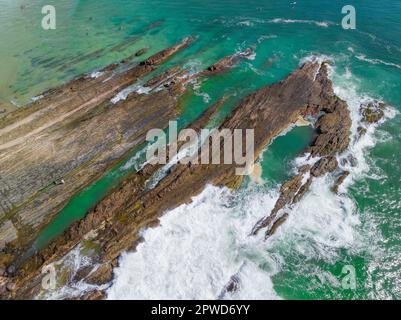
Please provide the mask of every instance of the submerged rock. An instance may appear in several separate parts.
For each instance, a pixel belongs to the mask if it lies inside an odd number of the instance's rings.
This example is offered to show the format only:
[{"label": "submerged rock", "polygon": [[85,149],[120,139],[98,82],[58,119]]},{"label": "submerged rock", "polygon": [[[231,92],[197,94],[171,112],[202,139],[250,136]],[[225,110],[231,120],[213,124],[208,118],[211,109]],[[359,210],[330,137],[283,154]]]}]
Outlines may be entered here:
[{"label": "submerged rock", "polygon": [[308,166],[301,167],[298,174],[283,184],[280,190],[280,196],[270,214],[257,223],[252,232],[255,236],[262,228],[267,228],[265,237],[271,236],[275,231],[287,218],[287,214],[279,217],[281,211],[300,201],[309,189],[312,183],[314,178],[319,177],[336,170],[338,166],[336,155],[346,150],[349,146],[350,140],[351,119],[347,104],[336,96],[333,91],[332,84],[327,75],[326,63],[321,63],[320,69],[316,75],[315,81],[319,83],[318,87],[321,91],[319,95],[310,97],[311,101],[308,105],[305,115],[316,115],[323,113],[318,119],[315,124],[317,131],[317,135],[310,147],[306,148],[306,153],[310,153],[310,158],[315,157],[320,158],[312,167]]},{"label": "submerged rock", "polygon": [[363,127],[362,128],[361,126],[357,128],[358,136],[358,138],[360,138],[366,134],[367,133],[367,129]]},{"label": "submerged rock", "polygon": [[143,48],[139,50],[135,53],[136,58],[137,57],[142,56],[144,54],[150,49],[148,48]]},{"label": "submerged rock", "polygon": [[337,179],[335,184],[332,189],[333,192],[337,194],[339,192],[339,188],[343,183],[345,180],[350,174],[350,172],[349,171],[345,171],[340,174],[340,175]]}]

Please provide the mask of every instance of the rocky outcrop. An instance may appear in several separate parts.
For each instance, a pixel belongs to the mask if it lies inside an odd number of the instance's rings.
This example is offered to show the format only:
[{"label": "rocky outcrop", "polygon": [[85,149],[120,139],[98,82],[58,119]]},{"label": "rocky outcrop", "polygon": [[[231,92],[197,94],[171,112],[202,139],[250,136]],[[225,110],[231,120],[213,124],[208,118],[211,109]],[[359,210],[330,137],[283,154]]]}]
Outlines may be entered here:
[{"label": "rocky outcrop", "polygon": [[[102,200],[80,221],[74,224],[62,235],[22,265],[15,269],[10,281],[16,282],[16,289],[6,297],[27,298],[39,289],[42,267],[48,264],[59,260],[74,248],[78,248],[89,241],[94,250],[86,257],[92,261],[92,269],[81,273],[84,279],[98,283],[110,280],[110,266],[114,266],[121,252],[133,249],[140,240],[139,230],[156,225],[161,214],[184,203],[190,202],[192,197],[200,193],[209,182],[217,185],[238,186],[243,177],[236,174],[237,164],[200,164],[197,153],[188,164],[174,164],[153,187],[147,187],[147,181],[160,169],[159,165],[148,165],[142,170],[129,176],[121,185]],[[345,149],[348,145],[350,120],[346,104],[334,95],[325,65],[317,63],[308,63],[278,83],[261,89],[243,99],[230,115],[224,120],[218,129],[227,129],[233,134],[234,129],[254,129],[254,160],[260,153],[273,139],[290,125],[296,123],[301,117],[321,115],[316,123],[317,136],[308,151],[312,156],[322,158],[313,165],[301,168],[298,175],[283,185],[281,190],[282,194],[272,214],[258,225],[256,232],[264,227],[268,227],[267,236],[287,219],[287,213],[282,213],[282,209],[289,204],[300,199],[307,190],[313,178],[331,170],[336,167],[335,154]],[[193,124],[194,128],[201,128],[217,109],[219,105],[215,105]],[[141,66],[153,66],[155,60],[151,59]],[[174,75],[176,71],[172,70],[167,74]],[[210,149],[210,141],[206,140],[206,144]]]},{"label": "rocky outcrop", "polygon": [[307,165],[298,169],[298,174],[282,185],[279,198],[270,214],[265,218],[258,222],[251,233],[256,234],[262,229],[267,228],[265,236],[269,238],[288,217],[288,213],[282,212],[301,200],[309,189],[312,183],[314,178],[319,177],[336,170],[338,166],[337,155],[346,150],[350,143],[351,125],[352,124],[347,104],[336,96],[333,91],[331,82],[327,77],[326,65],[323,63],[315,81],[319,82],[325,88],[314,102],[308,106],[307,114],[318,114],[323,113],[318,119],[315,124],[316,132],[316,137],[310,147],[307,148],[306,153],[309,154],[309,159],[319,159],[312,165]]},{"label": "rocky outcrop", "polygon": [[363,104],[360,109],[362,115],[363,121],[369,124],[377,123],[382,119],[384,118],[385,114],[384,112],[385,108],[385,104],[381,102],[377,101],[371,101],[365,105]]},{"label": "rocky outcrop", "polygon": [[334,193],[338,193],[339,191],[339,187],[343,184],[345,180],[350,174],[350,172],[348,171],[343,171],[338,177],[336,181],[334,187],[333,185],[332,190]]},{"label": "rocky outcrop", "polygon": [[249,48],[249,49],[246,50],[223,58],[217,62],[208,67],[205,71],[202,72],[202,75],[209,75],[217,73],[220,73],[230,68],[242,58],[246,58],[253,54],[253,50]]}]

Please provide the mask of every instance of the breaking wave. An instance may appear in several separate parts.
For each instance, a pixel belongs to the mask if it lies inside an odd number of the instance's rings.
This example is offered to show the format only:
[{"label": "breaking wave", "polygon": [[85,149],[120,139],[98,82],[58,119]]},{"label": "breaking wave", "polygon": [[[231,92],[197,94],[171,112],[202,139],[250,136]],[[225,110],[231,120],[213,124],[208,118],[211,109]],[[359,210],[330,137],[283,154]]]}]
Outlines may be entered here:
[{"label": "breaking wave", "polygon": [[389,62],[384,61],[379,59],[371,59],[366,57],[366,55],[360,54],[355,56],[358,60],[368,62],[368,63],[377,65],[378,64],[394,67],[401,70],[401,65],[395,63]]}]

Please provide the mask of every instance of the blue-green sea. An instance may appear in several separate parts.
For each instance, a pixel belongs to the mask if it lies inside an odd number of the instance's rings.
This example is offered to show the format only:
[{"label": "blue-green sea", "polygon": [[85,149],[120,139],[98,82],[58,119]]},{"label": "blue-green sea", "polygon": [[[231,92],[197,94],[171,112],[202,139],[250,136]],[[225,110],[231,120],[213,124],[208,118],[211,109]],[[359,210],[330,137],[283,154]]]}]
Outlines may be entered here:
[{"label": "blue-green sea", "polygon": [[[398,161],[401,150],[401,117],[397,114],[401,108],[401,2],[397,0],[376,1],[368,0],[335,1],[331,0],[185,0],[158,1],[154,0],[0,0],[0,101],[20,108],[45,90],[63,83],[83,73],[88,73],[128,56],[142,48],[149,47],[148,55],[174,44],[187,36],[197,37],[195,43],[177,55],[162,68],[180,63],[198,71],[225,56],[252,47],[256,55],[240,62],[228,72],[203,81],[184,97],[179,123],[183,126],[224,95],[230,96],[218,118],[223,118],[240,99],[256,89],[282,79],[307,59],[328,59],[332,61],[330,76],[334,82],[335,92],[348,103],[353,121],[353,134],[360,124],[359,105],[371,99],[380,99],[388,104],[385,121],[369,129],[367,135],[361,140],[354,140],[346,156],[352,156],[358,165],[349,169],[351,173],[338,196],[330,192],[334,177],[328,176],[316,180],[305,198],[293,209],[287,222],[268,241],[248,235],[255,223],[272,209],[281,183],[291,176],[295,167],[304,161],[302,152],[312,138],[312,128],[298,127],[279,137],[265,150],[260,160],[263,183],[248,181],[236,193],[210,186],[190,204],[182,206],[164,215],[159,227],[143,231],[144,242],[135,251],[122,256],[113,282],[107,292],[110,299],[339,299],[401,299],[401,169]],[[128,173],[140,165],[141,149],[133,150],[130,157],[75,197],[36,241],[35,246],[40,247],[80,217]],[[42,6],[51,4],[56,8],[56,30],[45,30],[41,28]],[[350,4],[356,8],[356,30],[342,28],[342,6]],[[224,287],[235,274],[239,289],[233,293],[224,293]],[[65,293],[83,288],[66,288]]]}]

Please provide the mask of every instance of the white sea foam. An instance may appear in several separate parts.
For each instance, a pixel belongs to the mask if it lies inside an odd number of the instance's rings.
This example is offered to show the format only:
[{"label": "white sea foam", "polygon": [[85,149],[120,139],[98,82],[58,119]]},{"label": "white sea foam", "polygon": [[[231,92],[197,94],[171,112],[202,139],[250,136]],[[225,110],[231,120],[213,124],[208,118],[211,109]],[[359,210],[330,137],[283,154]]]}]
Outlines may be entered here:
[{"label": "white sea foam", "polygon": [[[340,156],[340,167],[345,170],[349,171],[351,174],[344,185],[339,189],[345,191],[345,187],[353,180],[361,179],[370,169],[367,157],[366,156],[366,150],[376,145],[377,141],[376,129],[380,124],[388,119],[394,118],[397,113],[393,107],[387,106],[385,113],[385,117],[380,123],[367,126],[362,122],[362,116],[360,112],[361,105],[366,105],[370,103],[377,103],[377,100],[364,93],[358,93],[357,87],[358,79],[354,79],[350,69],[346,68],[344,75],[339,75],[334,71],[332,71],[334,79],[334,91],[339,97],[347,102],[351,115],[352,120],[351,135],[351,143],[347,152]],[[352,156],[356,161],[357,166],[353,166],[349,161],[342,165],[341,159],[348,159]],[[366,134],[361,137],[358,133],[358,127],[363,127],[367,130]]]},{"label": "white sea foam", "polygon": [[44,96],[42,93],[41,95],[35,96],[30,99],[34,102],[35,102],[45,97]]},{"label": "white sea foam", "polygon": [[18,102],[14,100],[10,100],[11,104],[17,107],[21,107],[20,106]]},{"label": "white sea foam", "polygon": [[144,148],[139,151],[135,153],[135,155],[130,158],[121,168],[122,172],[123,171],[127,170],[133,167],[138,171],[142,167],[144,166],[142,159],[146,152],[146,148]]},{"label": "white sea foam", "polygon": [[344,75],[344,76],[346,80],[350,80],[352,78],[352,74],[349,67],[346,67],[345,70],[346,71]]},{"label": "white sea foam", "polygon": [[179,150],[179,151],[171,160],[155,173],[154,174],[146,183],[146,188],[150,189],[154,188],[167,174],[170,169],[181,160],[186,157],[190,157],[194,155],[198,150],[199,145],[195,144],[196,145],[190,145],[185,148]]},{"label": "white sea foam", "polygon": [[264,72],[255,67],[252,63],[248,62],[245,63],[246,69],[246,70],[250,70],[254,73],[260,76],[263,76],[264,74]]},{"label": "white sea foam", "polygon": [[95,71],[91,73],[90,76],[91,78],[95,79],[100,77],[105,73],[101,71]]},{"label": "white sea foam", "polygon": [[299,65],[301,66],[306,63],[311,62],[315,62],[321,64],[324,62],[328,61],[334,63],[335,59],[333,56],[325,55],[308,55],[301,59]]},{"label": "white sea foam", "polygon": [[212,100],[211,99],[210,95],[202,90],[201,85],[202,85],[202,81],[197,78],[196,77],[191,79],[192,76],[202,71],[203,66],[201,61],[197,59],[192,59],[186,63],[183,67],[183,69],[189,69],[188,73],[184,74],[181,79],[187,78],[190,79],[187,83],[192,85],[193,90],[195,95],[201,97],[204,103],[208,103]]},{"label": "white sea foam", "polygon": [[270,23],[281,24],[312,24],[321,27],[326,28],[332,25],[334,25],[334,23],[329,21],[320,21],[308,20],[290,19],[277,18],[273,19],[267,21]]},{"label": "white sea foam", "polygon": [[115,95],[111,100],[112,103],[115,104],[122,100],[126,100],[128,96],[132,93],[145,94],[147,94],[153,89],[149,87],[145,87],[140,83],[136,83],[124,89]]},{"label": "white sea foam", "polygon": [[256,52],[252,52],[251,54],[246,55],[242,55],[245,59],[250,60],[252,61],[253,59],[254,61],[257,55]]},{"label": "white sea foam", "polygon": [[358,54],[358,55],[354,56],[359,60],[367,62],[371,64],[376,64],[374,65],[380,64],[397,68],[397,69],[401,69],[401,65],[395,63],[384,61],[380,59],[375,59],[367,58],[366,55],[362,54]]},{"label": "white sea foam", "polygon": [[[308,195],[292,211],[289,219],[268,242],[264,242],[262,234],[255,237],[249,235],[255,223],[273,208],[278,195],[274,190],[268,192],[255,189],[236,197],[227,190],[210,186],[190,204],[181,206],[165,215],[161,218],[159,227],[145,230],[143,234],[144,242],[139,245],[136,252],[124,254],[120,260],[120,267],[115,270],[115,280],[108,292],[109,299],[253,299],[279,299],[273,288],[271,276],[279,272],[284,261],[280,247],[285,243],[310,259],[318,256],[330,261],[336,257],[336,250],[340,248],[349,248],[358,236],[353,227],[359,223],[353,202],[349,199],[345,200],[331,193],[327,177],[317,180]],[[234,275],[238,280],[238,291],[223,293],[225,287]]]}]

